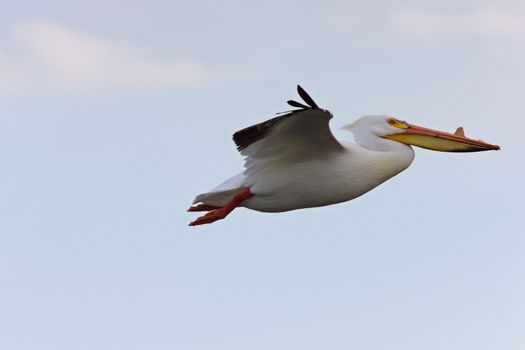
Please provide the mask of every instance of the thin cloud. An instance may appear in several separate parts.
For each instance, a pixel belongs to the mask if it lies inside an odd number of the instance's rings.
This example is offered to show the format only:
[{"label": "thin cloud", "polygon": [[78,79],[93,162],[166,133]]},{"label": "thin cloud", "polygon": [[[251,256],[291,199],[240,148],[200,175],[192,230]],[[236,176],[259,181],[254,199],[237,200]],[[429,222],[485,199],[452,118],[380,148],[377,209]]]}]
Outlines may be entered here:
[{"label": "thin cloud", "polygon": [[209,69],[202,64],[190,59],[162,60],[128,45],[111,41],[88,33],[83,33],[62,25],[45,21],[31,21],[12,28],[8,35],[9,45],[0,50],[0,94],[4,95],[33,93],[43,90],[91,90],[104,88],[127,87],[176,86],[195,86],[209,84],[215,77]]},{"label": "thin cloud", "polygon": [[418,8],[402,8],[392,11],[387,17],[388,23],[396,30],[409,37],[426,40],[431,40],[446,37],[456,36],[485,39],[525,39],[525,12],[517,10],[513,11],[509,9],[483,9],[468,13],[456,14],[445,14]]}]

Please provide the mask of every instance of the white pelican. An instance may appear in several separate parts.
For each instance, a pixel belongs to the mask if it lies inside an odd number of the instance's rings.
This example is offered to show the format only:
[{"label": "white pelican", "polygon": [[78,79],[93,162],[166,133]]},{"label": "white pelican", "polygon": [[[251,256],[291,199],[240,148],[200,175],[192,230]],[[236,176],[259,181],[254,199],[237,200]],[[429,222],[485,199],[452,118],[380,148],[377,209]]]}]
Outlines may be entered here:
[{"label": "white pelican", "polygon": [[332,134],[328,124],[333,115],[327,110],[320,108],[299,85],[297,91],[306,104],[290,100],[288,104],[299,109],[281,113],[276,117],[236,132],[233,139],[242,155],[246,157],[245,170],[206,193],[197,196],[188,211],[206,211],[207,213],[188,225],[192,226],[206,224],[225,218],[235,207],[243,207],[263,212],[281,212],[304,208],[324,206],[351,200],[364,194],[407,168],[414,159],[413,145],[433,150],[449,152],[472,152],[490,150],[500,150],[499,146],[467,138],[460,127],[452,134],[419,127],[389,116],[366,116],[342,128],[354,133],[355,143],[338,140]]}]

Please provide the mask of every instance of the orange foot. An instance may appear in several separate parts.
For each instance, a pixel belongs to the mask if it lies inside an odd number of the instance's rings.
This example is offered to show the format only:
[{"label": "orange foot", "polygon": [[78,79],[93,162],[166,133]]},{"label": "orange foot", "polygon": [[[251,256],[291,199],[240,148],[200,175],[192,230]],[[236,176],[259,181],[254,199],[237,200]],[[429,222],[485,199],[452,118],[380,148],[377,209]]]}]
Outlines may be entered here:
[{"label": "orange foot", "polygon": [[194,226],[212,223],[218,220],[224,219],[228,214],[224,209],[225,208],[220,208],[211,211],[200,217],[194,221],[189,224],[189,226]]},{"label": "orange foot", "polygon": [[198,204],[198,205],[190,207],[187,211],[190,212],[209,211],[211,211],[215,209],[218,209],[219,207],[212,206],[204,204]]},{"label": "orange foot", "polygon": [[205,211],[211,208],[213,209],[204,215],[200,217],[196,220],[190,223],[189,226],[195,226],[205,224],[207,224],[223,219],[240,204],[246,199],[253,195],[249,188],[241,188],[234,196],[224,207],[220,208],[215,208],[205,205],[197,205],[194,209],[190,208],[189,211]]}]

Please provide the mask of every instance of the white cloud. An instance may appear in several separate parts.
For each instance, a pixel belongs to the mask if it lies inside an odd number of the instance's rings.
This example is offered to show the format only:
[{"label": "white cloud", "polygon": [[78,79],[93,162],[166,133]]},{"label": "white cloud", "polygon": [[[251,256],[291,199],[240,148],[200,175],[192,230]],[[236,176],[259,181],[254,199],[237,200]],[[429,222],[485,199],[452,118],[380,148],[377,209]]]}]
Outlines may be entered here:
[{"label": "white cloud", "polygon": [[525,12],[518,10],[513,11],[509,9],[481,9],[473,12],[458,14],[446,14],[430,11],[425,9],[409,8],[403,8],[392,11],[387,17],[389,24],[395,29],[410,37],[426,40],[430,40],[445,37],[456,36],[486,39],[525,39]]},{"label": "white cloud", "polygon": [[186,86],[206,84],[215,78],[207,67],[190,59],[161,60],[137,49],[92,35],[79,32],[59,24],[43,21],[31,21],[13,28],[9,33],[9,45],[0,48],[0,94],[21,94],[37,92],[43,90],[66,90],[75,89],[84,90],[119,87]]}]

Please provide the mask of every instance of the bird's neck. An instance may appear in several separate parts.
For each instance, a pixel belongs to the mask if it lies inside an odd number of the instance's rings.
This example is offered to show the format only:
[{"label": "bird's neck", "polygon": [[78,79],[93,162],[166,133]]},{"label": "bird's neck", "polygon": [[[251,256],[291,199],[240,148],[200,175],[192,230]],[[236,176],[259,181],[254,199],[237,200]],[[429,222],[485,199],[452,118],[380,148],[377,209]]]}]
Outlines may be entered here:
[{"label": "bird's neck", "polygon": [[392,171],[395,174],[405,169],[410,165],[414,158],[414,151],[411,146],[395,141],[383,138],[372,134],[360,135],[355,139],[359,146],[368,150],[373,151],[369,156],[380,159],[384,162],[391,164],[393,168]]},{"label": "bird's neck", "polygon": [[359,134],[354,134],[355,139],[356,143],[362,147],[372,151],[387,152],[398,149],[397,145],[400,145],[400,143],[387,139],[368,133],[361,133]]}]

